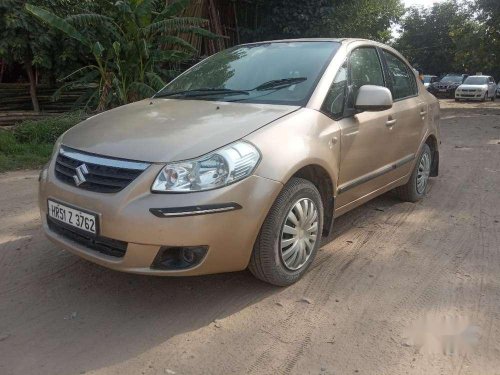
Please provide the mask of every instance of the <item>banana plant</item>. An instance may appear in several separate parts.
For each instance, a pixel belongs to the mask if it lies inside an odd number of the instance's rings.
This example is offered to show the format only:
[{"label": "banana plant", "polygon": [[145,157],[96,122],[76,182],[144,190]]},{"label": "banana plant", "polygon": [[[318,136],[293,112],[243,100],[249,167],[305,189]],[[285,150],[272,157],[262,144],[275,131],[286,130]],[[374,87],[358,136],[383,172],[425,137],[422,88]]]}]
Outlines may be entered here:
[{"label": "banana plant", "polygon": [[80,68],[61,80],[67,82],[55,93],[56,98],[62,90],[77,87],[90,88],[78,101],[88,107],[93,106],[99,111],[149,97],[165,85],[164,67],[178,63],[191,57],[197,52],[196,48],[177,35],[181,33],[192,33],[211,38],[219,37],[205,29],[208,23],[206,19],[179,16],[191,0],[177,0],[168,4],[163,0],[119,0],[112,6],[106,8],[105,15],[90,12],[72,15],[63,18],[41,7],[30,4],[25,5],[27,11],[50,27],[61,31],[69,37],[74,39],[91,55],[91,63]]}]

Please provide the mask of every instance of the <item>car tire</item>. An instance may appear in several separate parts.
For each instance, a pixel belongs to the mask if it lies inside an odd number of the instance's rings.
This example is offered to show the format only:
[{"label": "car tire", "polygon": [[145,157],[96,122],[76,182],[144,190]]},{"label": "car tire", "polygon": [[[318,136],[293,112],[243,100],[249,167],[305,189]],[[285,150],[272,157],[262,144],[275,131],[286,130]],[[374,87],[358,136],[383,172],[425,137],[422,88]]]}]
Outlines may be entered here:
[{"label": "car tire", "polygon": [[491,97],[491,101],[494,102],[495,102],[496,98],[496,95],[494,95]]},{"label": "car tire", "polygon": [[413,171],[409,180],[405,185],[396,188],[395,191],[401,200],[409,202],[416,202],[422,199],[426,195],[428,182],[432,165],[432,153],[430,147],[426,144],[424,144],[418,158]]},{"label": "car tire", "polygon": [[[284,187],[273,204],[262,226],[255,243],[249,265],[249,269],[255,277],[268,283],[279,286],[288,286],[299,280],[306,272],[313,260],[320,246],[323,223],[323,203],[318,189],[309,181],[299,178],[292,178]],[[307,230],[307,228],[313,228],[316,223],[316,230]],[[300,213],[301,209],[303,214],[302,219]],[[305,210],[311,215],[306,215]],[[308,209],[304,209],[307,205]]]},{"label": "car tire", "polygon": [[486,92],[482,100],[480,101],[485,102],[488,100],[488,92]]}]

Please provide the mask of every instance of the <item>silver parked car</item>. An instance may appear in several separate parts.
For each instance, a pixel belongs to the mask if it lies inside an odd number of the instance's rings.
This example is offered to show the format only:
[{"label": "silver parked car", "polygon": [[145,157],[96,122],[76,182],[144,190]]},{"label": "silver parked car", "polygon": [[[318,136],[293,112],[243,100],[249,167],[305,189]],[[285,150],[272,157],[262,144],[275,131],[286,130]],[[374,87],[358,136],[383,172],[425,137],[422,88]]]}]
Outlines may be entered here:
[{"label": "silver parked car", "polygon": [[499,82],[497,87],[496,96],[499,97],[500,97],[500,82]]},{"label": "silver parked car", "polygon": [[469,100],[478,100],[485,101],[489,99],[493,101],[495,100],[497,92],[497,87],[493,77],[489,76],[483,76],[478,75],[474,76],[470,76],[465,80],[463,84],[458,87],[455,93],[455,100],[458,101],[462,99]]}]

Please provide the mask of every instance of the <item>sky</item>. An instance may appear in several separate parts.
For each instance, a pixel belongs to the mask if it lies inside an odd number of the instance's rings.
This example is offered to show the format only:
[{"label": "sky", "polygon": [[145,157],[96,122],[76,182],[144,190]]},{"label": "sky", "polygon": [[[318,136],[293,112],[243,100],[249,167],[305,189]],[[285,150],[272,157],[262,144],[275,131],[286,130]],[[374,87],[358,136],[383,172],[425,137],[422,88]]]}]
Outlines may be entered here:
[{"label": "sky", "polygon": [[444,1],[442,0],[404,0],[405,6],[407,6],[407,7],[416,5],[419,6],[431,6],[435,3],[438,3]]}]

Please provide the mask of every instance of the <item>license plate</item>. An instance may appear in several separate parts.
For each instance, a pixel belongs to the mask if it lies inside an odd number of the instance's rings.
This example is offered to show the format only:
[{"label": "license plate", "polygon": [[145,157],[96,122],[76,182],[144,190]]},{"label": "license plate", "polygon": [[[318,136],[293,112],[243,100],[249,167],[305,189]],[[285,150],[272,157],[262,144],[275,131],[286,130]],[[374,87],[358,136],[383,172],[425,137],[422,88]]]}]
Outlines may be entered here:
[{"label": "license plate", "polygon": [[439,92],[445,92],[448,90],[444,89],[439,89]]},{"label": "license plate", "polygon": [[82,211],[54,201],[48,200],[48,215],[52,218],[67,225],[91,234],[96,235],[97,233],[97,215]]}]

